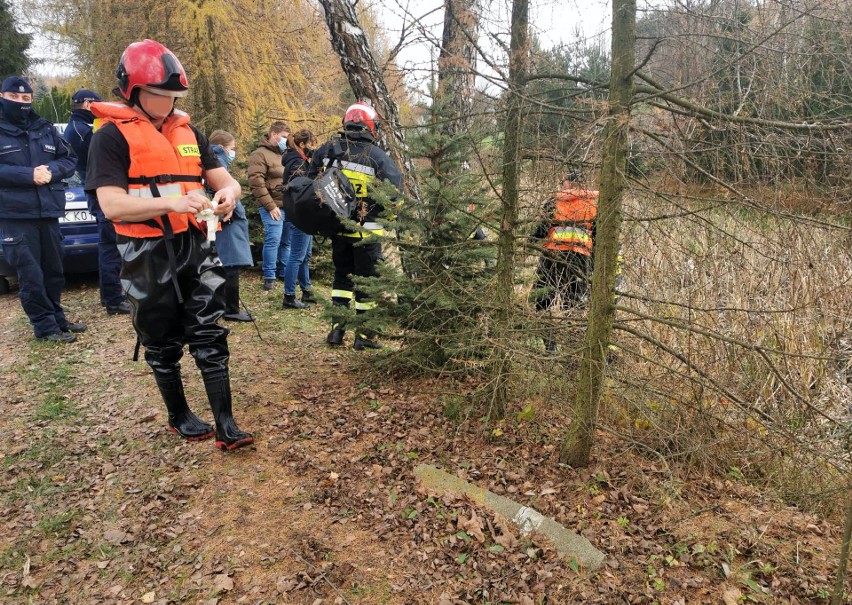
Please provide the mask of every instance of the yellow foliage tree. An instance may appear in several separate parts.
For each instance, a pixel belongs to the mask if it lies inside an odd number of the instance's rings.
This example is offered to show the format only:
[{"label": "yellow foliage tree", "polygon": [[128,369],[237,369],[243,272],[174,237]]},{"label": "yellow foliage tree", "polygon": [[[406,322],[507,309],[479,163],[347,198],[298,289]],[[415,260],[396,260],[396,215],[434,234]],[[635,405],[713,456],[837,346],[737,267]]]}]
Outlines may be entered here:
[{"label": "yellow foliage tree", "polygon": [[168,3],[148,0],[27,0],[27,15],[42,28],[55,34],[74,51],[68,62],[78,71],[71,84],[89,87],[104,93],[115,87],[115,71],[121,52],[130,43],[147,37],[158,40],[175,52],[187,71],[191,86],[190,94],[180,102],[199,127],[208,132],[216,128],[230,129],[243,141],[250,139],[252,124],[260,116],[287,121],[291,128],[309,127],[321,137],[337,128],[348,88],[336,57],[331,49],[322,17],[308,0],[174,0]]}]

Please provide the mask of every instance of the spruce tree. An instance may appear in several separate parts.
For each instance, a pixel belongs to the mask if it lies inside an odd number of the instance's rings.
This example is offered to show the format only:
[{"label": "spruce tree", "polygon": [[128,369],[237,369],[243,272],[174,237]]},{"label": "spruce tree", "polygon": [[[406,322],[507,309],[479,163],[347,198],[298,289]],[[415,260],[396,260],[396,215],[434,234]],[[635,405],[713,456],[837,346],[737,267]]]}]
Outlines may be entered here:
[{"label": "spruce tree", "polygon": [[27,52],[31,44],[32,35],[24,33],[18,30],[9,3],[5,0],[0,0],[0,77],[4,78],[13,75],[21,75],[25,73],[30,64]]},{"label": "spruce tree", "polygon": [[[495,249],[493,241],[474,235],[489,224],[490,204],[481,188],[482,177],[476,166],[469,167],[463,160],[471,157],[470,144],[477,139],[475,128],[449,136],[435,125],[443,120],[444,104],[436,103],[424,109],[427,119],[412,141],[412,152],[415,157],[427,157],[432,159],[430,169],[420,171],[421,189],[424,198],[421,204],[401,202],[397,193],[387,187],[377,187],[374,194],[388,210],[387,227],[405,235],[385,243],[386,263],[381,267],[379,279],[356,280],[357,287],[364,289],[380,304],[369,318],[352,315],[349,320],[356,323],[365,318],[372,327],[379,326],[387,334],[401,331],[404,345],[396,359],[404,365],[434,371],[483,368],[488,355],[487,326],[493,302],[487,293],[493,290]],[[396,260],[397,251],[406,258],[405,271]],[[465,164],[465,169],[456,171],[445,170],[450,165]]]}]

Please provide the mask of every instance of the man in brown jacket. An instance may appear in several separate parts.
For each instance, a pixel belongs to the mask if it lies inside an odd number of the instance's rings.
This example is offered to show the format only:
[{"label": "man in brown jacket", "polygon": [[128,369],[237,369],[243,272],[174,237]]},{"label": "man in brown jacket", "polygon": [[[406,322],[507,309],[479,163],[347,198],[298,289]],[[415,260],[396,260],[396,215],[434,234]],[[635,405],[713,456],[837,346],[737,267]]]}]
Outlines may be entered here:
[{"label": "man in brown jacket", "polygon": [[283,175],[282,155],[287,148],[288,127],[284,122],[276,121],[270,127],[268,134],[262,138],[258,146],[248,157],[248,180],[252,195],[260,206],[260,214],[265,233],[262,254],[262,266],[264,282],[264,291],[269,292],[274,288],[276,278],[283,281],[285,269],[289,254],[290,230],[282,211],[283,195],[282,189]]}]

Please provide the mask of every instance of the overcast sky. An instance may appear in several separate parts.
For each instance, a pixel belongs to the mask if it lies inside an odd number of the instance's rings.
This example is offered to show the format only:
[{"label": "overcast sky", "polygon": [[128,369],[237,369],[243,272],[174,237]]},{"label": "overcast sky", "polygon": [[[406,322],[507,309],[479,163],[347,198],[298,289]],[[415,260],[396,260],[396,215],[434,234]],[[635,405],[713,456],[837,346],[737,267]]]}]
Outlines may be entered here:
[{"label": "overcast sky", "polygon": [[[443,0],[370,0],[375,7],[387,32],[391,45],[399,43],[402,27],[407,26],[406,42],[398,56],[399,65],[410,74],[409,83],[417,85],[425,80],[431,67],[431,56],[440,38],[443,24]],[[545,48],[579,40],[603,39],[608,45],[608,33],[611,26],[611,2],[607,0],[531,0],[531,27]],[[71,70],[57,61],[56,45],[35,31],[31,53],[34,57],[43,61],[34,70],[44,76],[71,75]],[[507,43],[511,6],[511,0],[480,0],[483,5],[483,26],[488,33],[500,34]]]},{"label": "overcast sky", "polygon": [[[373,0],[373,4],[383,22],[392,46],[399,42],[404,27],[406,31],[405,43],[398,55],[398,63],[409,75],[409,84],[420,87],[428,79],[432,58],[440,39],[443,23],[443,0]],[[531,0],[531,27],[545,48],[562,44],[571,44],[581,41],[602,41],[608,45],[611,22],[611,2],[607,0]],[[484,7],[482,25],[484,31],[501,37],[507,44],[512,0],[480,0]],[[489,48],[496,53],[499,47],[492,42]]]}]

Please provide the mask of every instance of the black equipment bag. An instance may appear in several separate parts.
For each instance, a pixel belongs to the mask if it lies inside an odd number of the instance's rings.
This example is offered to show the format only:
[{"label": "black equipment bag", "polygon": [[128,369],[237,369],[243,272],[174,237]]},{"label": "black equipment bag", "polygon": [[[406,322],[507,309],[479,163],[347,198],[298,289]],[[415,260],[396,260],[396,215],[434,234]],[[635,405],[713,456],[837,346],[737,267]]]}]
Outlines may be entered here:
[{"label": "black equipment bag", "polygon": [[357,203],[354,189],[345,175],[335,166],[330,166],[315,180],[302,176],[293,178],[284,190],[283,207],[286,219],[302,231],[310,235],[332,236],[344,230],[340,217],[351,218]]}]

